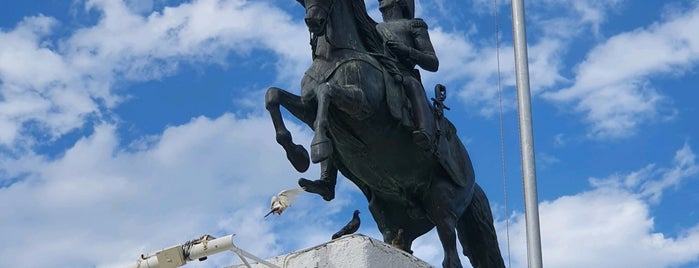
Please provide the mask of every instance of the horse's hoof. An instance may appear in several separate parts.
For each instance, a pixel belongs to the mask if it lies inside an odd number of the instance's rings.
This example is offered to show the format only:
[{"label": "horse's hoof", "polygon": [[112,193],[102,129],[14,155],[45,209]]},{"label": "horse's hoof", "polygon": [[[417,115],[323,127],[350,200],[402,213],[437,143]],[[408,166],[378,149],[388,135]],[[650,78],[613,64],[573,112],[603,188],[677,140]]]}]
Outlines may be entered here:
[{"label": "horse's hoof", "polygon": [[285,150],[287,158],[293,166],[297,171],[302,173],[308,170],[310,163],[308,152],[302,145],[297,144]]},{"label": "horse's hoof", "polygon": [[305,191],[316,194],[321,195],[322,198],[327,201],[331,201],[335,197],[334,189],[334,185],[331,185],[325,181],[321,180],[312,181],[304,178],[300,178],[298,182],[299,186],[301,186]]},{"label": "horse's hoof", "polygon": [[452,260],[453,261],[446,261],[448,260],[443,261],[442,266],[443,264],[443,268],[463,268],[459,259],[457,257],[456,261]]},{"label": "horse's hoof", "polygon": [[318,163],[323,161],[330,157],[333,151],[333,147],[331,141],[327,137],[323,138],[319,138],[317,134],[312,140],[311,151],[311,161],[314,163]]}]

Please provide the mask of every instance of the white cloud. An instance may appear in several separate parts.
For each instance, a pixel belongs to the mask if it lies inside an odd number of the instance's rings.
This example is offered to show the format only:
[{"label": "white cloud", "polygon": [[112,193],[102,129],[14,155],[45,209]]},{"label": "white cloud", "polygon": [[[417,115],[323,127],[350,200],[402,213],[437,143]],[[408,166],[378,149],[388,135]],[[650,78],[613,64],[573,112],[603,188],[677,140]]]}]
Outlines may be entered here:
[{"label": "white cloud", "polygon": [[673,161],[673,167],[669,168],[658,168],[653,163],[639,170],[625,175],[617,175],[604,179],[592,179],[591,183],[596,186],[612,185],[616,187],[622,187],[638,193],[641,197],[645,198],[652,204],[657,204],[660,200],[664,191],[672,187],[678,187],[682,181],[699,173],[699,166],[696,162],[696,156],[687,142],[683,147],[676,152]]},{"label": "white cloud", "polygon": [[[547,10],[550,11],[563,8],[566,14],[558,18],[551,20],[549,18],[537,17],[537,20],[542,23],[555,21],[563,23],[548,24],[543,30],[551,33],[555,32],[561,36],[565,36],[571,33],[578,34],[582,32],[586,32],[589,26],[589,31],[598,36],[600,27],[607,19],[608,13],[612,12],[626,1],[624,0],[591,0],[587,1],[567,0],[546,0],[534,3],[534,8]],[[551,27],[553,28],[553,31],[549,31]]]},{"label": "white cloud", "polygon": [[133,11],[137,13],[147,13],[152,11],[154,7],[154,3],[153,0],[125,0],[125,3],[128,8]]},{"label": "white cloud", "polygon": [[[477,46],[467,39],[464,33],[458,32],[448,32],[441,28],[437,28],[430,31],[430,36],[440,62],[440,67],[437,73],[422,72],[424,85],[431,98],[433,86],[438,82],[447,86],[448,92],[452,96],[458,96],[458,99],[468,106],[477,108],[482,116],[490,116],[496,113],[499,107],[498,96],[497,78],[498,72],[495,47],[490,48]],[[512,71],[514,67],[513,58],[504,56],[508,48],[501,48],[502,55],[501,62],[501,74],[504,87],[515,85]],[[506,100],[505,108],[514,108],[514,102]]]},{"label": "white cloud", "polygon": [[667,111],[668,100],[661,92],[666,89],[656,87],[651,83],[654,77],[665,75],[681,75],[689,68],[695,66],[699,57],[699,38],[686,32],[687,27],[699,26],[699,7],[695,7],[684,13],[648,27],[617,35],[596,47],[587,55],[587,59],[577,67],[575,82],[571,87],[544,94],[547,99],[560,103],[573,103],[577,112],[585,114],[585,121],[590,124],[590,136],[597,138],[619,138],[634,134],[642,123],[673,115],[673,111]]},{"label": "white cloud", "polygon": [[[567,67],[576,64],[563,62],[571,54],[570,47],[575,42],[589,42],[605,38],[598,30],[609,20],[611,13],[619,11],[626,1],[620,0],[576,1],[547,1],[532,3],[529,8],[541,12],[529,12],[528,32],[535,33],[529,40],[529,65],[531,89],[534,97],[542,96],[547,100],[562,106],[573,106],[572,111],[583,115],[582,121],[589,125],[588,137],[603,139],[627,137],[634,134],[644,124],[672,118],[676,113],[671,102],[653,82],[653,78],[665,75],[680,76],[695,66],[698,53],[697,37],[686,32],[686,27],[699,24],[696,5],[688,10],[667,12],[662,20],[647,27],[613,36],[588,52],[586,59],[577,65],[574,78],[566,78]],[[469,34],[437,28],[430,32],[441,63],[439,74],[425,74],[429,92],[432,83],[442,82],[458,90],[458,96],[469,106],[477,109],[481,115],[490,116],[498,112],[499,102],[494,44],[491,39],[469,40]],[[502,43],[500,63],[504,96],[503,107],[506,111],[514,110],[514,63],[511,44]],[[492,10],[492,5],[482,1],[473,5]]]},{"label": "white cloud", "polygon": [[[498,67],[495,33],[480,32],[474,29],[465,32],[461,30],[451,30],[441,27],[431,28],[430,36],[440,62],[440,70],[436,73],[422,72],[427,91],[431,94],[432,85],[439,83],[445,84],[464,103],[468,106],[477,109],[480,115],[488,117],[497,113],[500,105],[498,90],[498,77],[503,91],[503,107],[506,112],[516,108],[515,93],[515,77],[513,47],[506,36],[509,32],[510,25],[501,25],[498,33],[500,37],[499,60],[499,71]],[[529,58],[530,86],[532,91],[535,95],[560,83],[568,81],[560,73],[563,67],[562,59],[570,38],[553,35],[547,35],[542,38],[529,40]],[[492,3],[487,7],[492,10]],[[549,29],[550,24],[544,28]],[[475,3],[476,6],[483,4]]]},{"label": "white cloud", "polygon": [[27,129],[27,124],[37,121],[50,137],[55,137],[59,133],[63,133],[78,126],[82,123],[82,119],[95,110],[97,105],[83,89],[75,74],[71,73],[64,59],[53,50],[53,44],[43,39],[57,23],[54,19],[43,16],[38,16],[24,19],[11,33],[0,32],[0,93],[2,97],[0,101],[0,122],[4,127],[3,133],[0,137],[0,145],[9,145],[16,141],[21,142],[30,142],[20,134]]},{"label": "white cloud", "polygon": [[[670,168],[657,168],[651,165],[625,175],[614,175],[604,179],[590,179],[594,189],[573,195],[563,196],[551,201],[542,202],[539,207],[544,265],[551,267],[668,267],[690,263],[699,259],[699,222],[673,238],[655,230],[653,217],[650,213],[651,205],[659,202],[660,194],[671,186],[676,186],[683,180],[696,177],[698,165],[691,149],[686,144],[677,152]],[[526,267],[526,241],[524,215],[517,213],[511,218],[510,231],[513,267]],[[504,221],[499,221],[498,225],[500,240],[504,240]]]},{"label": "white cloud", "polygon": [[123,100],[125,92],[116,91],[116,84],[157,79],[173,74],[183,64],[212,64],[227,65],[227,55],[234,53],[239,56],[248,56],[252,50],[270,50],[279,58],[276,67],[283,84],[292,79],[295,84],[309,60],[306,27],[298,21],[293,22],[287,13],[265,2],[199,0],[145,14],[154,3],[111,0],[92,0],[85,3],[86,9],[100,14],[97,24],[74,30],[70,36],[56,38],[52,30],[59,22],[43,15],[27,17],[12,30],[0,32],[0,122],[3,129],[0,144],[10,148],[31,146],[40,137],[20,134],[39,128],[50,141],[82,126],[90,116],[101,117],[105,110],[113,108]]},{"label": "white cloud", "polygon": [[[139,254],[152,252],[208,233],[216,236],[237,232],[236,245],[265,258],[280,254],[283,248],[297,248],[328,239],[335,226],[328,222],[329,216],[338,212],[340,207],[347,205],[348,187],[338,187],[338,202],[326,203],[314,195],[304,195],[280,217],[262,218],[269,205],[269,197],[280,190],[295,187],[297,179],[280,146],[276,144],[271,124],[266,115],[240,118],[227,114],[215,119],[198,117],[184,125],[169,127],[146,147],[121,149],[113,125],[98,125],[93,134],[80,140],[62,155],[52,160],[38,155],[0,159],[0,166],[8,177],[23,177],[9,186],[0,189],[0,228],[3,238],[14,245],[0,250],[0,266],[41,267],[86,267],[114,265],[134,260]],[[287,122],[298,143],[308,146],[311,133],[298,125]],[[287,239],[297,227],[321,235],[315,240],[305,242],[303,238]],[[314,166],[306,176],[317,176],[319,170]],[[208,266],[218,261],[213,261],[202,264]]]},{"label": "white cloud", "polygon": [[[508,44],[501,44],[500,51],[500,70],[498,70],[497,54],[495,45],[490,41],[481,44],[467,39],[467,35],[461,32],[449,32],[437,27],[430,32],[431,38],[440,61],[440,70],[436,73],[422,72],[424,83],[429,95],[433,84],[440,83],[447,85],[448,89],[453,89],[460,100],[468,106],[477,108],[481,115],[488,117],[494,115],[498,112],[500,103],[498,92],[498,71],[499,72],[503,95],[503,111],[509,111],[516,108],[514,58],[512,53],[513,47]],[[529,46],[530,87],[533,94],[537,94],[565,80],[559,73],[562,66],[559,58],[564,49],[564,43],[554,39],[545,39]]]}]

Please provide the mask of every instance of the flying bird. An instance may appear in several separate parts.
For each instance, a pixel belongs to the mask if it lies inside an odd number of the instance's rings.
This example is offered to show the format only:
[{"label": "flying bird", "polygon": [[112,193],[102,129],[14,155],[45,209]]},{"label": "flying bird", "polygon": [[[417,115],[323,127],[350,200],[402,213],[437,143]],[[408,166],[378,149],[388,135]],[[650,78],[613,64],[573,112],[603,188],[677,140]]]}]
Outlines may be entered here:
[{"label": "flying bird", "polygon": [[351,234],[357,231],[360,226],[361,222],[359,216],[360,211],[356,210],[355,210],[352,218],[344,227],[332,236],[332,239],[336,239],[344,235]]},{"label": "flying bird", "polygon": [[283,190],[276,195],[271,198],[271,203],[270,208],[271,210],[263,217],[266,217],[271,214],[279,215],[288,207],[293,203],[298,196],[303,190],[302,188],[296,188],[292,189]]}]

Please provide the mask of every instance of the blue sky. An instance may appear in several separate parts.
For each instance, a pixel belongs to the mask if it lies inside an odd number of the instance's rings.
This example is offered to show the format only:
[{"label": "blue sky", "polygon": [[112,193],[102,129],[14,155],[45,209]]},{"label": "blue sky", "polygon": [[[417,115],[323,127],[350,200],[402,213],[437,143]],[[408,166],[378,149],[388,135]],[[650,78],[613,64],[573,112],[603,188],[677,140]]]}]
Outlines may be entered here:
[{"label": "blue sky", "polygon": [[[298,177],[317,178],[318,166],[301,175],[293,169],[274,140],[271,122],[263,107],[264,90],[273,85],[298,93],[299,80],[311,61],[307,30],[303,22],[303,9],[293,0],[207,0],[187,1],[137,0],[43,1],[3,1],[0,14],[0,236],[13,245],[0,248],[0,267],[121,267],[141,255],[206,234],[221,236],[234,232],[237,246],[262,257],[272,257],[325,242],[359,209],[364,222],[359,232],[380,239],[362,194],[344,178],[339,181],[337,198],[328,203],[313,195],[304,195],[281,216],[264,219],[270,197],[280,190],[295,187]],[[699,166],[696,159],[699,134],[697,119],[699,47],[699,2],[687,0],[655,1],[601,0],[539,0],[526,2],[535,142],[544,262],[549,267],[699,267]],[[441,64],[438,73],[423,72],[425,85],[444,84],[448,87],[448,117],[454,122],[471,155],[479,182],[490,198],[505,260],[513,267],[526,267],[526,255],[509,1],[498,3],[503,116],[504,156],[501,151],[495,31],[492,1],[420,0],[416,13],[430,25],[430,34]],[[415,255],[436,265],[442,262],[441,248],[434,231],[414,242]],[[286,119],[298,143],[308,146],[312,132],[287,115]],[[192,267],[219,267],[239,262],[234,255],[216,256]],[[366,1],[372,17],[379,19],[376,1]]]}]

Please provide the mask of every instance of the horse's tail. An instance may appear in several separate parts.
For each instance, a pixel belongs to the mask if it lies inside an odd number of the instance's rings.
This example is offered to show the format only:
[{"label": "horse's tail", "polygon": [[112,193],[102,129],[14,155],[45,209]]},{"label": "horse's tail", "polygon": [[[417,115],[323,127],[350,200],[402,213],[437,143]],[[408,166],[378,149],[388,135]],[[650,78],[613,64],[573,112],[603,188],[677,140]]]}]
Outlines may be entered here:
[{"label": "horse's tail", "polygon": [[473,196],[472,200],[464,213],[462,214],[457,223],[458,238],[463,247],[464,255],[468,257],[473,267],[476,268],[482,267],[495,268],[505,267],[499,247],[496,233],[493,222],[493,218],[489,202],[485,194],[479,185],[475,184]]}]

